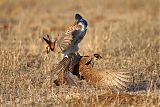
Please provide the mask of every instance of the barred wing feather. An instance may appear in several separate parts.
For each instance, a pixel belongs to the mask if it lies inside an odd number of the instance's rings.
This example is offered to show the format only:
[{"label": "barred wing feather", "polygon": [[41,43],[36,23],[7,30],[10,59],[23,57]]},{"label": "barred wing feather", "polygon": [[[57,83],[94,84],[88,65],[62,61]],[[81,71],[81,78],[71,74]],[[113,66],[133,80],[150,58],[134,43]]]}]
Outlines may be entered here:
[{"label": "barred wing feather", "polygon": [[[62,61],[60,61],[54,70],[56,72],[58,72],[58,77],[60,78],[64,78],[65,80],[65,82],[66,80],[69,86],[76,85],[76,82],[74,81],[74,77],[72,73],[71,73],[73,70],[73,68],[75,64],[73,63],[77,62],[74,60],[77,60],[75,56],[76,55],[71,55],[70,57],[70,54],[68,58],[66,57],[63,58]],[[64,77],[59,77],[62,76]]]},{"label": "barred wing feather", "polygon": [[57,42],[58,46],[61,50],[63,52],[69,48],[72,43],[73,40],[72,35],[66,35],[62,36],[59,36],[61,37],[57,39]]}]

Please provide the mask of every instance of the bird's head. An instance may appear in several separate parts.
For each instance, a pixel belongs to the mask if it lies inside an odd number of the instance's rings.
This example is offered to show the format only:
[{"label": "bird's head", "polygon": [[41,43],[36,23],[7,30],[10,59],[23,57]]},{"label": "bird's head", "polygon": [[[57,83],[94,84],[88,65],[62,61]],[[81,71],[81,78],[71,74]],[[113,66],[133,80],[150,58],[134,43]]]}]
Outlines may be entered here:
[{"label": "bird's head", "polygon": [[84,56],[83,57],[83,61],[85,64],[86,65],[93,65],[94,63],[97,59],[101,59],[103,57],[99,55],[101,54],[92,54],[94,55]]},{"label": "bird's head", "polygon": [[99,54],[94,54],[94,57],[97,59],[101,59],[103,57]]}]

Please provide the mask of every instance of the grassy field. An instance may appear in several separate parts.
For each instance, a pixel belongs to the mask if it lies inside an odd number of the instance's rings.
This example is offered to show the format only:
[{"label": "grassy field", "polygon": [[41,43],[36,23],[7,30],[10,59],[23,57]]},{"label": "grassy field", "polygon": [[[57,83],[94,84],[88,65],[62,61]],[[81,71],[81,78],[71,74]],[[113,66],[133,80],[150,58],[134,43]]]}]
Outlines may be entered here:
[{"label": "grassy field", "polygon": [[[27,106],[50,107],[54,106],[85,107],[95,107],[118,106],[116,107],[141,106],[156,107],[160,106],[160,4],[159,0],[82,0],[46,0],[42,1],[36,0],[1,0],[0,3],[0,106]],[[100,53],[103,57],[103,59],[97,62],[97,67],[116,70],[125,69],[130,72],[132,76],[131,82],[127,89],[127,90],[117,93],[106,89],[95,88],[89,85],[84,81],[82,81],[80,86],[69,88],[66,86],[51,86],[50,79],[51,71],[59,60],[61,55],[57,53],[52,53],[46,54],[44,47],[45,43],[42,39],[44,34],[51,34],[53,38],[58,33],[64,30],[64,28],[73,23],[75,13],[79,13],[88,20],[88,31],[84,39],[80,44],[80,53],[83,55],[87,55],[93,53]]]}]

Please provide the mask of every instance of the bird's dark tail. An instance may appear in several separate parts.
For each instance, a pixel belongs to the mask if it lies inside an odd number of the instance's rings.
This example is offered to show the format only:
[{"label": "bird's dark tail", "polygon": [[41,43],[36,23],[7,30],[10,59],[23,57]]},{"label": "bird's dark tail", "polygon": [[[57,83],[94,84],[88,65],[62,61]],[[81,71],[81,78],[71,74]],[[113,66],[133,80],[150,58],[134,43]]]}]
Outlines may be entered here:
[{"label": "bird's dark tail", "polygon": [[76,15],[75,13],[75,18],[77,21],[81,21],[79,20],[83,19],[81,15],[77,13]]},{"label": "bird's dark tail", "polygon": [[43,39],[49,46],[51,43],[51,41],[49,35],[47,35],[47,38],[43,37]]}]

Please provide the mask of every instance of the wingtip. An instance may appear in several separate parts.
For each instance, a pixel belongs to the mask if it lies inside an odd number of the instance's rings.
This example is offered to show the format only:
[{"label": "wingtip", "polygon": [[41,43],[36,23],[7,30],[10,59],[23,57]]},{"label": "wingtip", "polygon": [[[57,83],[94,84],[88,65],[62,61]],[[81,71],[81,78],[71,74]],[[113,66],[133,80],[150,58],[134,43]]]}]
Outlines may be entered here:
[{"label": "wingtip", "polygon": [[78,22],[79,21],[82,19],[82,16],[78,13],[75,14],[75,18]]}]

